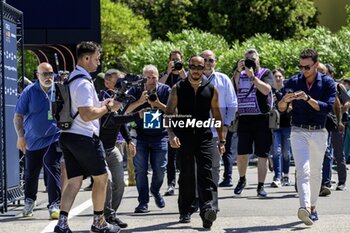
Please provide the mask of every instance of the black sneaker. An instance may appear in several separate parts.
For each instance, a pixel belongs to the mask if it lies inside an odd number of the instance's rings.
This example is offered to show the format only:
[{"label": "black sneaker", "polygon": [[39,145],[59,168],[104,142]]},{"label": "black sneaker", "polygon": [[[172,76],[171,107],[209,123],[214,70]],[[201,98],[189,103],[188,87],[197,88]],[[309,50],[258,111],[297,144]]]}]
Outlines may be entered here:
[{"label": "black sneaker", "polygon": [[155,200],[155,204],[156,204],[158,208],[164,208],[165,206],[165,202],[163,198],[160,193],[156,194],[151,194],[153,195]]},{"label": "black sneaker", "polygon": [[324,185],[325,186],[321,186],[321,190],[320,191],[319,196],[329,196],[331,193],[331,189],[328,187]]},{"label": "black sneaker", "polygon": [[74,233],[68,228],[64,228],[64,229],[60,227],[57,225],[56,225],[54,229],[54,232],[57,233]]},{"label": "black sneaker", "polygon": [[148,209],[148,205],[146,204],[139,204],[135,209],[134,213],[146,213],[150,212]]},{"label": "black sneaker", "polygon": [[119,226],[109,224],[108,222],[107,225],[103,228],[97,228],[96,226],[92,225],[91,226],[91,232],[100,233],[119,233],[121,230]]},{"label": "black sneaker", "polygon": [[219,183],[219,187],[232,187],[233,185],[233,183],[231,179],[224,179],[223,181]]},{"label": "black sneaker", "polygon": [[203,222],[203,228],[210,229],[214,221],[216,220],[217,214],[215,210],[211,208],[210,208],[206,210],[201,214],[201,215]]},{"label": "black sneaker", "polygon": [[237,185],[234,190],[234,193],[237,195],[241,194],[243,190],[246,185],[246,180],[242,181],[240,179]]},{"label": "black sneaker", "polygon": [[172,185],[168,186],[168,188],[166,192],[165,191],[164,196],[171,196],[175,195],[175,190],[174,186],[170,186]]},{"label": "black sneaker", "polygon": [[124,222],[115,216],[110,216],[110,217],[106,219],[107,222],[113,225],[117,225],[121,228],[125,228],[129,225],[128,224]]},{"label": "black sneaker", "polygon": [[181,214],[179,218],[179,223],[190,223],[191,221],[191,215],[189,214]]},{"label": "black sneaker", "polygon": [[260,197],[266,197],[267,195],[267,193],[264,189],[264,187],[260,187],[262,188],[258,188],[257,191],[257,196]]}]

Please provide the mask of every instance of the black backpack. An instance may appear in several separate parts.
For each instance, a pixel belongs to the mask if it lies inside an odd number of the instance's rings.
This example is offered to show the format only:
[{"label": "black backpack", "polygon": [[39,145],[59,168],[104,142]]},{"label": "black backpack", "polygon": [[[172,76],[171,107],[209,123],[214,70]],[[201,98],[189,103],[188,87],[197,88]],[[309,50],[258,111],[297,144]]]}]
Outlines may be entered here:
[{"label": "black backpack", "polygon": [[79,78],[83,78],[91,82],[91,81],[86,75],[82,74],[79,74],[67,80],[66,80],[62,83],[55,83],[55,92],[54,94],[56,95],[52,104],[52,114],[55,119],[56,119],[57,123],[57,127],[61,129],[62,130],[66,130],[71,128],[73,121],[77,116],[79,112],[72,114],[71,107],[71,98],[69,84],[78,79]]}]

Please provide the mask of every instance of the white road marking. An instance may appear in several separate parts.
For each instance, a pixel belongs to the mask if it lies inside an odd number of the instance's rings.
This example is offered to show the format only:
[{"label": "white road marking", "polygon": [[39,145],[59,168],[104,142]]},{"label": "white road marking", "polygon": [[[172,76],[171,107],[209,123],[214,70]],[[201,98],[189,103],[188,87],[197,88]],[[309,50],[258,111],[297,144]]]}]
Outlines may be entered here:
[{"label": "white road marking", "polygon": [[[92,200],[90,199],[71,210],[69,213],[68,219],[70,219],[77,215],[83,211],[91,206],[92,206]],[[41,233],[53,232],[55,225],[56,227],[57,221],[58,220],[52,220],[45,228]]]}]

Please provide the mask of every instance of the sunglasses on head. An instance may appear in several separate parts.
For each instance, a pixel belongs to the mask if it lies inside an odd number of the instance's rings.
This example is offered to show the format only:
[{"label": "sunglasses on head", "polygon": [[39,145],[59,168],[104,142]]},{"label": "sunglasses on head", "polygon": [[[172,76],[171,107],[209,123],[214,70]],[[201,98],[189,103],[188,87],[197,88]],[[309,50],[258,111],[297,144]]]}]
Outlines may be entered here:
[{"label": "sunglasses on head", "polygon": [[204,66],[200,65],[196,65],[198,66],[191,64],[189,65],[189,69],[194,70],[203,70],[204,68]]},{"label": "sunglasses on head", "polygon": [[38,72],[39,74],[45,77],[53,77],[54,76],[54,72],[40,72],[42,73]]},{"label": "sunglasses on head", "polygon": [[215,59],[209,58],[210,59],[204,58],[205,63],[206,62],[213,63],[215,62]]},{"label": "sunglasses on head", "polygon": [[308,65],[304,66],[300,65],[297,67],[301,70],[304,70],[309,71],[314,64],[312,65]]}]

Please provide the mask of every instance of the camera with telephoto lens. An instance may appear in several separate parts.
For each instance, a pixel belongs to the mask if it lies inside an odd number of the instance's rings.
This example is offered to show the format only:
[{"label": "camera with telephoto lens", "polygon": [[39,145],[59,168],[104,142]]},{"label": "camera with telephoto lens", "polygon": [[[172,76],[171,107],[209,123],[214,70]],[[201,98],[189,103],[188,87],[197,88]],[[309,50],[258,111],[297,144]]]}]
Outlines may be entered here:
[{"label": "camera with telephoto lens", "polygon": [[248,69],[251,68],[255,69],[256,67],[256,65],[255,60],[254,60],[250,58],[246,58],[244,61],[245,68],[246,66]]},{"label": "camera with telephoto lens", "polygon": [[115,85],[116,90],[115,91],[114,95],[114,99],[119,102],[130,101],[135,101],[135,98],[127,93],[128,90],[132,87],[134,87],[139,88],[143,90],[144,88],[144,84],[146,83],[146,79],[142,77],[142,75],[127,74],[124,78],[120,78]]},{"label": "camera with telephoto lens", "polygon": [[174,69],[177,70],[181,70],[183,67],[183,63],[180,61],[174,61]]},{"label": "camera with telephoto lens", "polygon": [[156,90],[149,90],[147,93],[148,97],[148,101],[149,100],[152,102],[156,101],[158,97],[157,98]]}]

